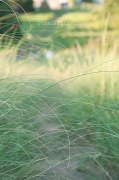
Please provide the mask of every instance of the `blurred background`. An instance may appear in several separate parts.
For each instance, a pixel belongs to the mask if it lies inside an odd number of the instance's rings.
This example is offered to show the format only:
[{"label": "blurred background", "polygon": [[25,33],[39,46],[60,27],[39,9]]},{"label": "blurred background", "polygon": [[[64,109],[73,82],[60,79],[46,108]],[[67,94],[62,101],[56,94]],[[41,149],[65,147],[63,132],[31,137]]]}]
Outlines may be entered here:
[{"label": "blurred background", "polygon": [[119,178],[119,87],[119,25],[118,21],[119,17],[119,0],[13,0],[0,0],[0,180],[25,180],[29,179],[34,180],[66,180],[118,180]]}]

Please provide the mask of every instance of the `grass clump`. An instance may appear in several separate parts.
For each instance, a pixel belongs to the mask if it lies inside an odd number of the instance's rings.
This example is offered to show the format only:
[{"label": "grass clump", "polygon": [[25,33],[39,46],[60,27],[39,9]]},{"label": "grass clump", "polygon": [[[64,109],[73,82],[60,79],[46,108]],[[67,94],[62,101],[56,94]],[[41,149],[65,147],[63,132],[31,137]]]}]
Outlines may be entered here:
[{"label": "grass clump", "polygon": [[[71,178],[73,173],[77,173],[78,178],[84,177],[86,180],[86,173],[89,178],[98,178],[97,174],[94,173],[97,171],[103,179],[110,178],[117,179],[118,175],[117,171],[119,162],[118,157],[118,82],[118,58],[108,60],[115,52],[111,53],[105,56],[105,60],[102,59],[102,54],[99,58],[99,54],[92,56],[92,54],[85,56],[85,61],[79,61],[82,56],[77,50],[63,51],[63,57],[61,52],[57,54],[45,64],[36,63],[37,65],[27,61],[23,63],[23,61],[17,62],[14,61],[10,62],[7,59],[7,54],[3,53],[5,49],[1,51],[1,78],[0,83],[1,87],[0,91],[0,108],[1,116],[0,120],[1,132],[1,147],[0,151],[1,159],[0,163],[1,179],[9,179],[9,177],[13,179],[33,179],[42,178],[47,179],[47,175],[50,178],[59,177],[60,179]],[[12,53],[11,47],[7,52],[8,54]],[[57,64],[55,59],[60,59],[60,62]],[[15,54],[10,56],[15,59]],[[5,55],[6,57],[6,61],[4,62]],[[29,76],[29,68],[31,73]],[[66,56],[68,52],[69,57]],[[74,168],[71,167],[75,164]],[[75,55],[75,60],[73,60]]]},{"label": "grass clump", "polygon": [[[118,173],[119,163],[118,151],[119,147],[118,138],[118,100],[119,102],[118,91],[119,88],[118,83],[119,75],[118,40],[113,44],[108,44],[106,40],[106,33],[108,32],[107,23],[103,35],[98,40],[91,38],[87,45],[82,47],[79,42],[69,48],[60,48],[57,45],[57,51],[52,49],[53,56],[47,59],[46,54],[50,49],[41,42],[39,47],[39,40],[34,44],[33,34],[29,36],[26,31],[26,37],[30,40],[21,42],[16,46],[9,45],[0,50],[0,61],[1,65],[0,76],[0,153],[0,179],[15,179],[28,179],[35,180],[40,179],[44,180],[49,179],[70,179],[68,180],[77,179],[105,179],[118,179],[119,175]],[[44,22],[54,17],[54,12],[47,12],[44,17]],[[69,13],[57,19],[63,21],[68,18],[72,20],[73,13]],[[33,23],[37,23],[36,15],[28,14]],[[71,33],[76,30],[67,26]],[[35,33],[35,29],[29,29],[30,33]],[[57,36],[56,28],[62,29],[61,26],[53,29]],[[45,35],[52,39],[50,32]],[[92,16],[86,16],[90,22]],[[23,22],[27,21],[22,14]],[[80,18],[77,11],[77,19]],[[43,31],[43,38],[46,38]],[[24,24],[26,28],[28,24]],[[37,16],[42,17],[41,14]]]}]

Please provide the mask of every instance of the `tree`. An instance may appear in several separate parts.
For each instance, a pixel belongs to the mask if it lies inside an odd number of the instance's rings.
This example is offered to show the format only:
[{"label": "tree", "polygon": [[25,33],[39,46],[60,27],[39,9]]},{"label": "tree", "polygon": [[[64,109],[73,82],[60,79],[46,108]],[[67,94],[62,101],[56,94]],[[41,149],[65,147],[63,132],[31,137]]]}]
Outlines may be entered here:
[{"label": "tree", "polygon": [[8,0],[3,0],[5,1],[0,1],[0,38],[1,36],[2,38],[4,34],[4,39],[3,37],[4,40],[6,39],[10,39],[11,36],[15,41],[21,38],[22,36],[21,28],[20,27],[20,23],[18,19],[16,14],[13,11]]},{"label": "tree", "polygon": [[41,4],[41,5],[40,9],[43,10],[49,10],[49,6],[47,2],[47,0],[44,0]]}]

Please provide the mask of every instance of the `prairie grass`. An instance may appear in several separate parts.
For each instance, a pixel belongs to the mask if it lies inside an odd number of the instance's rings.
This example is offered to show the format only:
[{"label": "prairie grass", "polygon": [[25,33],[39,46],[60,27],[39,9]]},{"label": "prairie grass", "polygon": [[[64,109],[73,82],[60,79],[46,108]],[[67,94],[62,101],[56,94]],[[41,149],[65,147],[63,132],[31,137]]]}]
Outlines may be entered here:
[{"label": "prairie grass", "polygon": [[[13,45],[11,40],[3,49],[2,43],[0,49],[0,180],[20,180],[24,179],[39,180],[65,179],[74,180],[80,179],[91,180],[96,179],[103,180],[110,179],[118,180],[119,174],[119,157],[118,153],[119,145],[119,120],[119,96],[118,94],[119,86],[118,82],[119,78],[119,67],[118,40],[113,39],[113,42],[107,41],[107,35],[110,31],[108,27],[109,17],[107,17],[103,34],[101,30],[103,21],[97,22],[97,17],[91,14],[90,9],[86,10],[84,6],[82,10],[76,9],[71,11],[66,14],[62,11],[51,12],[39,14],[28,14],[32,26],[29,29],[29,23],[24,15],[21,16],[23,28],[25,31],[26,41],[21,40],[17,46]],[[79,39],[72,37],[74,32],[76,37],[80,29],[80,34],[84,32],[83,45],[86,34],[91,30],[84,28],[76,28],[66,26],[67,33],[61,31],[65,27],[53,27],[53,37],[50,31],[42,31],[47,27],[41,26],[35,26],[40,17],[44,21],[48,21],[58,15],[58,21],[71,20],[76,12],[77,21],[86,20],[89,22],[89,27],[99,33],[101,37],[94,36],[95,32],[88,40],[85,47],[81,45]],[[49,41],[59,32],[62,37],[59,38],[54,41]],[[49,58],[46,57],[46,54],[49,49],[53,51],[53,56]],[[70,35],[74,41],[68,40]],[[76,42],[70,46],[69,42]],[[48,41],[51,42],[48,47]]]},{"label": "prairie grass", "polygon": [[98,49],[94,54],[86,49],[81,49],[80,45],[77,45],[77,48],[67,49],[54,54],[52,58],[48,60],[44,58],[44,62],[41,63],[37,61],[30,61],[29,54],[27,59],[17,60],[18,57],[19,47],[8,47],[1,49],[0,54],[1,67],[0,74],[1,79],[0,82],[0,128],[1,135],[0,142],[1,146],[0,151],[0,175],[1,179],[53,179],[57,178],[61,179],[72,178],[73,173],[78,173],[77,177],[87,179],[107,179],[118,179],[118,165],[119,161],[118,152],[118,130],[119,126],[118,119],[118,104],[119,98],[118,94],[119,64],[118,54],[116,45],[109,51],[105,54]]}]

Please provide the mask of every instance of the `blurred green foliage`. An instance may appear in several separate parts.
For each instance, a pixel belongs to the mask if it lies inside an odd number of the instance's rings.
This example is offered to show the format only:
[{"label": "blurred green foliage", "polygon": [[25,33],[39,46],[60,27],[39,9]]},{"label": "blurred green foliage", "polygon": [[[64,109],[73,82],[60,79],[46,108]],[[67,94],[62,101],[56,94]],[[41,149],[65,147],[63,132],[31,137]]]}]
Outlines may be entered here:
[{"label": "blurred green foliage", "polygon": [[0,1],[0,34],[2,39],[3,36],[2,35],[4,34],[4,39],[3,37],[4,41],[6,39],[10,39],[11,36],[15,41],[21,38],[22,36],[21,28],[20,27],[20,23],[16,14],[13,10],[8,0],[3,0],[5,1]]},{"label": "blurred green foliage", "polygon": [[118,14],[119,12],[119,0],[105,0],[105,6],[106,12],[109,12],[107,13],[111,12],[113,14]]},{"label": "blurred green foliage", "polygon": [[84,0],[84,2],[92,3],[94,1],[92,0]]},{"label": "blurred green foliage", "polygon": [[[23,12],[23,9],[24,9],[24,11],[29,12],[33,11],[34,9],[33,9],[33,0],[14,0],[15,3],[12,3],[13,6],[14,6],[15,10],[17,10],[18,12]],[[20,7],[20,6],[22,6]],[[21,7],[23,7],[21,8]],[[22,8],[24,8],[22,9]],[[18,4],[18,5],[17,4]]]}]

